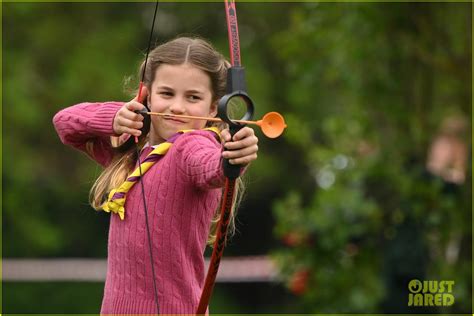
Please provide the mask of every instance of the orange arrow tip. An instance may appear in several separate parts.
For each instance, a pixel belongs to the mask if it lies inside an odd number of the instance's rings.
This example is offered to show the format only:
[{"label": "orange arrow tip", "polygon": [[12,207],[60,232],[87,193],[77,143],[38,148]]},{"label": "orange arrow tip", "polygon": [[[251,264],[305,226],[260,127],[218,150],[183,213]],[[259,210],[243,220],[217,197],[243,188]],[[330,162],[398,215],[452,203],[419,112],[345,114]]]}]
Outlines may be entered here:
[{"label": "orange arrow tip", "polygon": [[261,121],[258,122],[262,122],[259,124],[261,128],[264,135],[270,138],[275,138],[279,137],[287,126],[282,115],[280,113],[276,112],[270,112],[266,114],[265,114]]}]

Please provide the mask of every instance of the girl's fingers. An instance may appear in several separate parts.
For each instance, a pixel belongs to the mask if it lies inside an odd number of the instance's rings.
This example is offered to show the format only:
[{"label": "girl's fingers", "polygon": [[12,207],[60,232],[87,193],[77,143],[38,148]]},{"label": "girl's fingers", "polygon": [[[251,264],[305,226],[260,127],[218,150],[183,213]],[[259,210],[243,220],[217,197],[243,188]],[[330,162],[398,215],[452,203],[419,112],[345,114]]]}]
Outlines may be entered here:
[{"label": "girl's fingers", "polygon": [[254,135],[254,131],[250,128],[244,127],[233,136],[232,139],[228,130],[223,130],[221,134],[224,141],[224,146],[226,150],[222,152],[222,157],[228,159],[231,164],[242,165],[246,165],[253,161],[253,160],[257,159],[258,145],[258,138]]},{"label": "girl's fingers", "polygon": [[119,125],[125,127],[123,128],[141,129],[143,126],[143,122],[141,121],[136,121],[122,117],[118,119],[118,123]]},{"label": "girl's fingers", "polygon": [[144,117],[140,114],[135,113],[134,111],[143,109],[144,106],[138,102],[135,99],[125,104],[120,108],[115,117],[113,123],[113,129],[115,133],[120,135],[126,133],[136,136],[138,136],[142,133],[138,130],[143,127],[143,123]]},{"label": "girl's fingers", "polygon": [[233,159],[229,159],[230,164],[235,165],[247,165],[258,158],[256,153],[251,155]]},{"label": "girl's fingers", "polygon": [[256,136],[252,136],[245,138],[241,140],[235,141],[235,135],[234,137],[234,141],[230,141],[225,143],[224,146],[227,150],[237,150],[243,148],[249,147],[257,144],[258,143],[258,139]]},{"label": "girl's fingers", "polygon": [[133,111],[124,111],[121,116],[126,119],[134,121],[143,121],[144,119],[143,115],[136,113]]},{"label": "girl's fingers", "polygon": [[130,135],[139,137],[141,135],[141,131],[136,129],[133,129],[126,127],[123,128],[123,133],[130,134]]},{"label": "girl's fingers", "polygon": [[135,136],[139,136],[141,135],[141,131],[138,129],[132,128],[125,126],[122,125],[120,126],[114,130],[116,134],[122,135],[122,134],[126,133]]},{"label": "girl's fingers", "polygon": [[131,111],[139,110],[143,109],[144,105],[143,104],[138,102],[135,99],[125,104],[126,108]]},{"label": "girl's fingers", "polygon": [[258,152],[258,148],[257,144],[252,146],[243,148],[243,149],[238,150],[224,151],[222,154],[223,157],[227,159],[236,159],[245,157],[250,156],[252,156]]},{"label": "girl's fingers", "polygon": [[231,139],[230,134],[227,129],[222,132],[226,131],[225,132],[225,137],[227,138],[224,138],[226,142],[225,147],[229,149],[237,149],[245,147],[250,146],[254,143],[256,144],[258,142],[258,138],[254,135],[254,130],[248,127],[243,127],[245,128],[240,129]]},{"label": "girl's fingers", "polygon": [[258,140],[254,135],[254,130],[248,127],[244,127],[236,133],[234,135],[231,141],[231,136],[229,130],[225,129],[221,131],[221,136],[225,142],[236,142],[240,140],[248,138],[253,137]]},{"label": "girl's fingers", "polygon": [[241,140],[247,138],[254,136],[254,131],[253,129],[248,127],[243,127],[245,128],[240,129],[234,136],[232,140],[235,141]]}]

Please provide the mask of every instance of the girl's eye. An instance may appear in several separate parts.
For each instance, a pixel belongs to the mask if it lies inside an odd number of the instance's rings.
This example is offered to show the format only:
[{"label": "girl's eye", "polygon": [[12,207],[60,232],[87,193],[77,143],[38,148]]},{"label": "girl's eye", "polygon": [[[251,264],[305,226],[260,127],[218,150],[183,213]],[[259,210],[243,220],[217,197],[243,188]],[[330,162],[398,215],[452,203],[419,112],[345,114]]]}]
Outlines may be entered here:
[{"label": "girl's eye", "polygon": [[202,99],[198,96],[194,95],[190,95],[188,98],[192,101],[198,101]]},{"label": "girl's eye", "polygon": [[162,95],[160,96],[169,97],[174,95],[170,92],[167,91],[163,91],[158,94]]}]

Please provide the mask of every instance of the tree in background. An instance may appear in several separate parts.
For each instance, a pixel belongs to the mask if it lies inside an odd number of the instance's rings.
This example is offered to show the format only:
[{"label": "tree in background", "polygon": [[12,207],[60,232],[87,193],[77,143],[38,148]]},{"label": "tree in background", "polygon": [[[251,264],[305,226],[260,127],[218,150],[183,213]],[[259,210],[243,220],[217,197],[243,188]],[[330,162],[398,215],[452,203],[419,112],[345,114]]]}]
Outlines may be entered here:
[{"label": "tree in background", "polygon": [[[471,171],[461,167],[467,181],[458,182],[448,181],[426,169],[428,152],[443,118],[454,115],[466,122],[471,113],[471,3],[427,3],[341,4],[311,3],[291,12],[291,24],[287,31],[274,36],[273,43],[288,80],[287,89],[279,92],[289,109],[287,139],[291,152],[303,158],[306,167],[299,177],[315,179],[312,188],[296,187],[273,205],[277,221],[275,232],[286,246],[273,253],[284,274],[288,288],[303,299],[307,312],[415,312],[421,310],[408,306],[408,283],[411,279],[428,280],[454,280],[455,304],[449,308],[420,308],[426,311],[468,312],[471,308]],[[464,123],[464,128],[458,129],[457,138],[464,148],[465,161],[471,140],[470,129]]]}]

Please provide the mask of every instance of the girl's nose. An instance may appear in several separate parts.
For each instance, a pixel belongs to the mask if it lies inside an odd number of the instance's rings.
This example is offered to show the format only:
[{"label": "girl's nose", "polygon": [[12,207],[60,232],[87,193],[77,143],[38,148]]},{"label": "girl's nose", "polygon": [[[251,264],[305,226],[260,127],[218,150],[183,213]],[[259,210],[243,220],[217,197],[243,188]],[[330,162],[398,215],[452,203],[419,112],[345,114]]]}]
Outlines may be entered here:
[{"label": "girl's nose", "polygon": [[180,100],[177,99],[173,101],[169,108],[170,108],[170,111],[175,114],[180,114],[184,113],[184,109],[183,102]]}]

